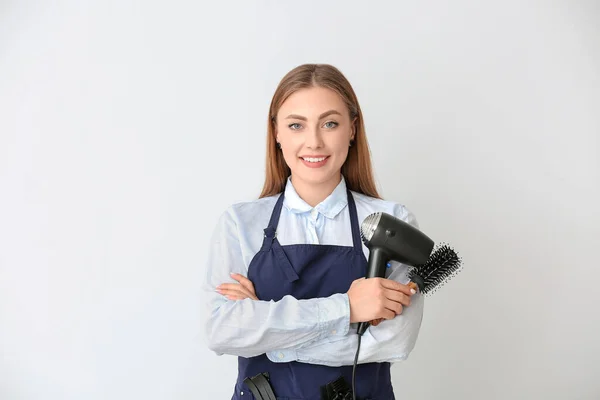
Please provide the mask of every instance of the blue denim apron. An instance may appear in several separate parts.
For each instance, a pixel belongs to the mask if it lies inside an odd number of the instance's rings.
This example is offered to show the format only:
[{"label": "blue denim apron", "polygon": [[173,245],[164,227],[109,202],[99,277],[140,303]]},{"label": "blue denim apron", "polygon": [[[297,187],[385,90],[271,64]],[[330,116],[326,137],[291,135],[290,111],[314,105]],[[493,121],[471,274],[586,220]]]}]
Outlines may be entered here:
[{"label": "blue denim apron", "polygon": [[[270,301],[277,301],[286,295],[291,295],[297,299],[305,299],[325,297],[338,293],[346,293],[353,281],[366,275],[367,261],[363,253],[356,207],[352,194],[347,190],[348,201],[353,241],[353,246],[298,244],[280,246],[275,234],[284,199],[284,193],[280,195],[272,213],[268,227],[264,229],[265,235],[262,247],[249,264],[248,277],[253,283],[257,297],[261,300]],[[352,366],[333,367],[297,362],[273,363],[265,354],[249,358],[238,357],[238,378],[232,400],[247,400],[255,399],[248,387],[243,383],[243,379],[265,372],[269,373],[271,385],[278,400],[321,400],[320,387],[343,376],[351,387],[352,379]],[[380,400],[395,400],[391,383],[390,363],[369,363],[356,365],[356,382],[357,398]]]}]

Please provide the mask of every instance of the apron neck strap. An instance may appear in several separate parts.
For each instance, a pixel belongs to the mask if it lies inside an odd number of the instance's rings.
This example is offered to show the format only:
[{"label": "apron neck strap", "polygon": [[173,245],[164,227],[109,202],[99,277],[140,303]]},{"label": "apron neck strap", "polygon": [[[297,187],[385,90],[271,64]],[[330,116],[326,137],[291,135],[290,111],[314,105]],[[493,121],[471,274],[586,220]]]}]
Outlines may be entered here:
[{"label": "apron neck strap", "polygon": [[350,217],[354,249],[357,254],[362,254],[362,244],[356,206],[354,199],[349,189],[347,189],[348,205]]},{"label": "apron neck strap", "polygon": [[282,192],[279,197],[276,203],[272,212],[268,226],[264,231],[265,233],[265,237],[271,239],[275,237],[283,204],[284,198],[284,192]]}]

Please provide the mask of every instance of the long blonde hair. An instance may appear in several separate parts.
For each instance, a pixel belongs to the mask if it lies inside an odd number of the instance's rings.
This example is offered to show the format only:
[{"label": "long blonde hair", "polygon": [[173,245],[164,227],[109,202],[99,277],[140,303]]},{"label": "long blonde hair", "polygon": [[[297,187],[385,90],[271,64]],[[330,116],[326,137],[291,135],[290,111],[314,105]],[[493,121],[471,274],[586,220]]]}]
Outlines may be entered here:
[{"label": "long blonde hair", "polygon": [[348,156],[341,169],[348,188],[353,191],[380,199],[373,176],[370,152],[366,136],[362,112],[356,95],[348,80],[336,67],[325,64],[304,64],[293,69],[282,78],[275,92],[271,102],[268,119],[267,135],[266,172],[264,185],[259,198],[275,195],[283,191],[287,180],[291,172],[285,161],[282,153],[277,147],[275,134],[276,118],[279,109],[288,97],[298,90],[317,86],[327,88],[334,91],[343,99],[349,110],[350,120],[354,120],[355,128],[354,144],[349,148]]}]

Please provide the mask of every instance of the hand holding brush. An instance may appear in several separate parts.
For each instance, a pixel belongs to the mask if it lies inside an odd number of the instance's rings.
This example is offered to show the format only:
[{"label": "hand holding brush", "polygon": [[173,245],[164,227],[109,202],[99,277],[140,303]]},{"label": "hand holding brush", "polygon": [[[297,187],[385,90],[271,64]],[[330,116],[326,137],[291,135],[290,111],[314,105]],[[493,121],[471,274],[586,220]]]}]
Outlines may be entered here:
[{"label": "hand holding brush", "polygon": [[[461,260],[455,251],[446,244],[442,244],[435,250],[424,264],[414,266],[409,270],[408,277],[410,280],[408,286],[426,295],[436,291],[461,270]],[[371,326],[376,326],[384,320],[378,319],[370,322]]]}]

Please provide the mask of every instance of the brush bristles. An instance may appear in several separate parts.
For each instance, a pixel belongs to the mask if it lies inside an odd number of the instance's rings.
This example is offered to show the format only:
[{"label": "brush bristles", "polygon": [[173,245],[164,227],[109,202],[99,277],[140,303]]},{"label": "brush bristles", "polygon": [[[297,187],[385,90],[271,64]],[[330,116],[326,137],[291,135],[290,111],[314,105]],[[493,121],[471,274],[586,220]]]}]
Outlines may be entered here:
[{"label": "brush bristles", "polygon": [[418,289],[424,294],[433,293],[442,286],[450,279],[460,271],[461,267],[461,260],[455,251],[446,244],[441,244],[431,255],[425,264],[419,265],[412,268],[408,274],[409,279],[414,280],[415,276],[423,281],[424,285]]}]

